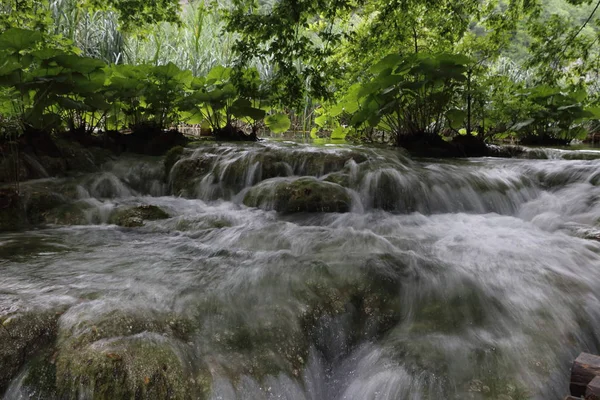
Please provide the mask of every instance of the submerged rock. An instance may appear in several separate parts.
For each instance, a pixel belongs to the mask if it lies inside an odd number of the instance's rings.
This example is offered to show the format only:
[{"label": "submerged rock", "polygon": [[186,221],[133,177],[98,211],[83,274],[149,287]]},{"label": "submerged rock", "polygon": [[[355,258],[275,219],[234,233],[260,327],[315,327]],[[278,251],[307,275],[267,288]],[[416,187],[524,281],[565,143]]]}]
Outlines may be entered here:
[{"label": "submerged rock", "polygon": [[170,218],[170,215],[160,208],[153,205],[144,205],[135,207],[118,209],[109,217],[109,223],[125,227],[139,227],[144,225],[144,221],[152,221]]},{"label": "submerged rock", "polygon": [[348,212],[351,207],[351,198],[346,189],[337,184],[307,177],[293,180],[287,179],[275,179],[264,181],[249,190],[243,200],[244,204],[250,207],[257,207],[266,210],[273,210],[286,213],[305,212]]}]

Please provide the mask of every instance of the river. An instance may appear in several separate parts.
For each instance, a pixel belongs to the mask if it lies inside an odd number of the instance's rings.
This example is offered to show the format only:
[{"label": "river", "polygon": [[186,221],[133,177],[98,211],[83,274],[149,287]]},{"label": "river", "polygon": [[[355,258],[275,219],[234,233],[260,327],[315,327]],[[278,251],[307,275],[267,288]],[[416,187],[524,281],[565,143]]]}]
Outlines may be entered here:
[{"label": "river", "polygon": [[[574,152],[545,150],[548,160],[516,159],[414,160],[395,150],[348,146],[314,147],[308,145],[267,143],[258,145],[222,145],[188,150],[164,180],[161,159],[126,157],[106,165],[101,173],[66,179],[77,185],[76,201],[87,205],[88,225],[62,226],[0,234],[0,315],[6,323],[0,341],[10,333],[12,318],[56,314],[56,332],[35,352],[29,352],[6,388],[4,399],[118,399],[122,398],[360,400],[425,399],[562,399],[568,392],[569,366],[580,351],[600,353],[600,241],[600,199],[600,160],[572,159]],[[242,204],[249,190],[265,180],[293,182],[300,175],[343,184],[352,202],[347,213],[279,213],[270,209],[268,198],[257,208]],[[163,208],[171,217],[131,229],[106,223],[114,207],[149,204]]]}]

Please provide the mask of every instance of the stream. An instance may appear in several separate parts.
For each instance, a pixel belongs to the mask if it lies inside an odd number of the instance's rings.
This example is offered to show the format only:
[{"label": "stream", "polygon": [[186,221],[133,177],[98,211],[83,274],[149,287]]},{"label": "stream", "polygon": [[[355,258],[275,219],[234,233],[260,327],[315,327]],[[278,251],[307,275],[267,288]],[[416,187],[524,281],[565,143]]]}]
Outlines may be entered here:
[{"label": "stream", "polygon": [[[70,226],[51,224],[32,230],[0,234],[0,342],[0,375],[5,374],[4,399],[294,399],[305,400],[562,399],[568,392],[570,364],[581,351],[600,353],[600,162],[591,151],[579,158],[576,152],[544,149],[547,159],[511,159],[415,160],[396,150],[355,146],[320,146],[269,142],[253,145],[214,145],[185,150],[182,158],[165,174],[162,158],[124,157],[105,165],[101,172],[69,178],[50,178],[23,184],[69,186],[68,202],[84,210],[88,222]],[[308,177],[328,190],[341,190],[348,212],[278,212],[278,187]],[[119,208],[154,204],[170,216],[129,228],[110,224],[110,214]],[[22,348],[10,374],[1,364],[10,359],[10,348]],[[261,190],[253,208],[244,205],[259,186]],[[331,196],[325,193],[318,199],[320,208]]]}]

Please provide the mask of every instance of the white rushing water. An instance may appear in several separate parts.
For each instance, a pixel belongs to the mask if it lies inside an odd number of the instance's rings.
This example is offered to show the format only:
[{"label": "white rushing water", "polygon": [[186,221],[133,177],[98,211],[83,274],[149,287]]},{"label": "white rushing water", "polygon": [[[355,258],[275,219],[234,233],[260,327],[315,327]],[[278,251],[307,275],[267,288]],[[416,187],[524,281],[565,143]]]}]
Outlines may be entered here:
[{"label": "white rushing water", "polygon": [[[249,147],[219,146],[190,151],[174,167],[165,183],[160,160],[122,159],[100,173],[76,179],[78,201],[86,204],[90,225],[52,227],[0,235],[0,317],[49,312],[57,316],[57,336],[26,358],[6,389],[4,399],[145,398],[365,400],[426,399],[560,399],[567,395],[570,363],[580,351],[600,353],[600,241],[600,183],[600,160],[411,160],[396,151],[355,147],[331,148],[266,145]],[[282,213],[243,206],[243,199],[253,185],[268,179],[293,181],[301,175],[344,184],[352,202],[349,213]],[[159,205],[171,218],[146,222],[142,228],[125,228],[107,224],[111,210],[122,205]]]}]

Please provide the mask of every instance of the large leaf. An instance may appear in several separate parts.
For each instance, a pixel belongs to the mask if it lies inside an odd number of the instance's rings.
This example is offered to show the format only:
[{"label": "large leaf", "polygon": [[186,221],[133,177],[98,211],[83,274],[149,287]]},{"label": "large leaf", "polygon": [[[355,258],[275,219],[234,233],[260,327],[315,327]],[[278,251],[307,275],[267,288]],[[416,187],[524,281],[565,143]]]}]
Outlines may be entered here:
[{"label": "large leaf", "polygon": [[237,118],[249,118],[255,121],[261,120],[265,117],[266,113],[264,110],[257,108],[253,107],[250,101],[246,99],[238,99],[232,104],[231,109],[231,113]]},{"label": "large leaf", "polygon": [[218,66],[213,67],[206,76],[207,83],[211,84],[217,82],[223,82],[227,81],[230,77],[232,72],[231,68],[227,68],[220,65],[216,65]]},{"label": "large leaf", "polygon": [[288,116],[284,114],[274,114],[276,115],[271,115],[265,118],[265,123],[268,128],[274,133],[282,133],[288,131],[291,125],[291,122]]},{"label": "large leaf", "polygon": [[15,52],[19,52],[26,49],[32,48],[36,44],[42,40],[42,35],[40,32],[17,28],[11,28],[0,34],[0,49],[4,49],[11,50]]},{"label": "large leaf", "polygon": [[389,54],[382,59],[378,62],[371,68],[370,72],[374,74],[379,74],[384,71],[389,69],[390,71],[402,60],[402,56],[398,54]]},{"label": "large leaf", "polygon": [[320,116],[315,118],[315,124],[319,126],[320,127],[324,127],[327,123],[329,119],[329,116],[326,114]]},{"label": "large leaf", "polygon": [[517,131],[518,131],[530,125],[535,122],[535,119],[531,118],[524,121],[519,122],[515,124],[511,127],[512,130]]},{"label": "large leaf", "polygon": [[347,132],[345,128],[341,126],[339,126],[332,131],[331,135],[331,139],[336,140],[342,140],[346,138],[347,134]]},{"label": "large leaf", "polygon": [[59,66],[73,70],[79,72],[83,74],[88,74],[98,69],[103,68],[106,64],[100,60],[88,57],[81,57],[81,56],[65,54],[66,55],[59,55],[53,58]]},{"label": "large leaf", "polygon": [[449,122],[451,128],[456,129],[460,128],[463,124],[467,116],[467,114],[462,110],[457,109],[454,109],[447,111],[446,116]]}]

